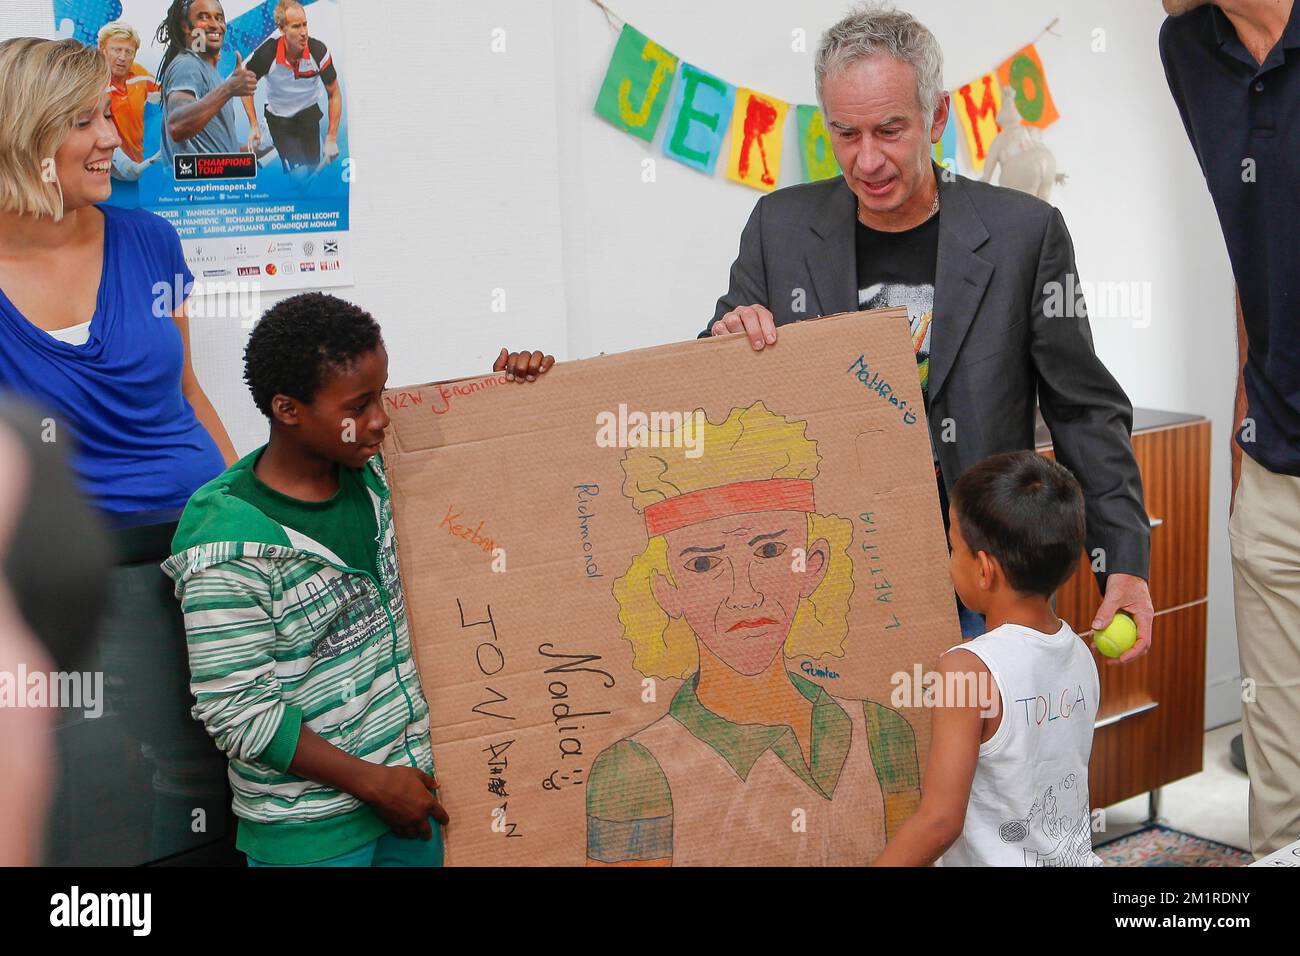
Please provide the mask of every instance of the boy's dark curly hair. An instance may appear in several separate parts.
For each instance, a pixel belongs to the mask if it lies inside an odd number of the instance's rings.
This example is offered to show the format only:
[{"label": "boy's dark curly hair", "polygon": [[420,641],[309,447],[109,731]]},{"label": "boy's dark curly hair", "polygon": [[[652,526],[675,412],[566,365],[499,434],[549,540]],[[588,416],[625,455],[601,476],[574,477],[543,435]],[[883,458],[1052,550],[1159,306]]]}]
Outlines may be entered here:
[{"label": "boy's dark curly hair", "polygon": [[950,498],[962,535],[972,553],[982,550],[999,560],[1010,586],[1020,593],[1050,597],[1073,573],[1085,544],[1086,523],[1085,502],[1081,487],[1073,474],[1062,465],[1026,449],[992,456],[978,462],[962,474],[951,490]]},{"label": "boy's dark curly hair", "polygon": [[305,402],[311,402],[331,372],[351,368],[361,356],[383,345],[380,326],[368,312],[334,296],[315,292],[295,295],[280,302],[267,311],[251,333],[244,353],[245,369],[244,376],[257,406],[268,418],[272,418],[271,401],[277,393]]}]

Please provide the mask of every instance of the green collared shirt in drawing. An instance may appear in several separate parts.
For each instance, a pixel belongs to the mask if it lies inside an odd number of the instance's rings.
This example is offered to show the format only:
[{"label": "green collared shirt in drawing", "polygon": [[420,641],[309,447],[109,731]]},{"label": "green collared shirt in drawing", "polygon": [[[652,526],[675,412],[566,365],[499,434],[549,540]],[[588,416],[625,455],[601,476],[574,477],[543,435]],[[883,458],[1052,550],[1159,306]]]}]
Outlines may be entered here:
[{"label": "green collared shirt in drawing", "polygon": [[[738,821],[756,819],[754,806],[741,812],[718,807],[727,800],[757,805],[768,799],[774,778],[812,814],[833,803],[845,788],[878,789],[867,798],[857,792],[840,801],[864,807],[863,816],[884,816],[880,821],[859,820],[859,828],[881,827],[881,841],[910,814],[919,798],[919,771],[913,731],[901,714],[870,700],[838,700],[818,685],[790,672],[791,683],[812,705],[811,760],[806,762],[792,727],[784,725],[735,724],[705,708],[696,696],[698,673],[687,680],[675,695],[666,716],[642,732],[614,744],[596,759],[587,787],[588,857],[597,863],[628,863],[669,860],[683,862],[681,839],[690,834],[682,815],[697,815],[701,809],[719,825],[754,829]],[[797,852],[799,859],[820,860],[817,849],[805,835],[796,851],[773,845],[772,853]],[[762,793],[750,786],[755,767],[769,751],[780,763],[767,760]],[[749,834],[720,835],[719,846],[733,839],[749,839]],[[791,808],[781,807],[783,827],[789,829]],[[734,847],[715,862],[724,863],[733,858]],[[695,862],[709,862],[708,855],[696,855]],[[870,806],[884,811],[872,815]]]}]

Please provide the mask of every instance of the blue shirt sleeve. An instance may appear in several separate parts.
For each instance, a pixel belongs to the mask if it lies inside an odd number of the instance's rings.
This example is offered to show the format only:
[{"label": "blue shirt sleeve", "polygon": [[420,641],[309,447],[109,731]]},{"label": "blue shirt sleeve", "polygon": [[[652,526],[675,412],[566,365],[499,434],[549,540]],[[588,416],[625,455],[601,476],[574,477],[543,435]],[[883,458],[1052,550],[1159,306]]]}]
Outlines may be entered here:
[{"label": "blue shirt sleeve", "polygon": [[171,311],[172,313],[190,296],[194,282],[194,276],[185,259],[182,242],[174,227],[167,220],[144,210],[137,210],[134,216],[141,231],[149,254],[149,264],[158,273],[154,279],[155,283],[165,283],[169,289],[179,290],[182,298]]},{"label": "blue shirt sleeve", "polygon": [[185,259],[182,241],[172,225],[159,217],[155,217],[165,249],[165,261],[170,262],[172,267],[171,275],[182,277],[181,286],[186,300],[191,294],[195,279]]}]

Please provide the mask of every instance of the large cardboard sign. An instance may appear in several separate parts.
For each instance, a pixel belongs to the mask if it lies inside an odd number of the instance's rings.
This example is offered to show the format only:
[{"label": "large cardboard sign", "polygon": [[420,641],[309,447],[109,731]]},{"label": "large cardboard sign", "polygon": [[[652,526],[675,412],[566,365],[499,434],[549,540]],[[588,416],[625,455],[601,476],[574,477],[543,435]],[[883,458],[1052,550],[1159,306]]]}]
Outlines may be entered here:
[{"label": "large cardboard sign", "polygon": [[448,813],[447,860],[450,865],[745,865],[860,864],[872,858],[917,804],[930,729],[921,686],[942,651],[960,641],[930,445],[906,311],[894,308],[783,327],[778,345],[755,354],[742,334],[556,365],[541,382],[523,386],[496,376],[393,390],[385,397],[393,422],[383,451],[393,486],[400,562],[423,684],[430,703],[437,774]]}]

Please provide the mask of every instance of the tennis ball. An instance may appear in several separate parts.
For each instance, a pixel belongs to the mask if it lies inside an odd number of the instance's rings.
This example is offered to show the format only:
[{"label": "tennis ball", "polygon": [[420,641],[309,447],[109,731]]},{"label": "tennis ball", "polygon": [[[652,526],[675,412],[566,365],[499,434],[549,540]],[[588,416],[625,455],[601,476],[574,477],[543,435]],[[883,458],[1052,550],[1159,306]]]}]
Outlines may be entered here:
[{"label": "tennis ball", "polygon": [[1117,658],[1134,646],[1137,638],[1136,624],[1131,616],[1121,611],[1114,616],[1107,627],[1094,631],[1094,645],[1101,654],[1108,657]]}]

